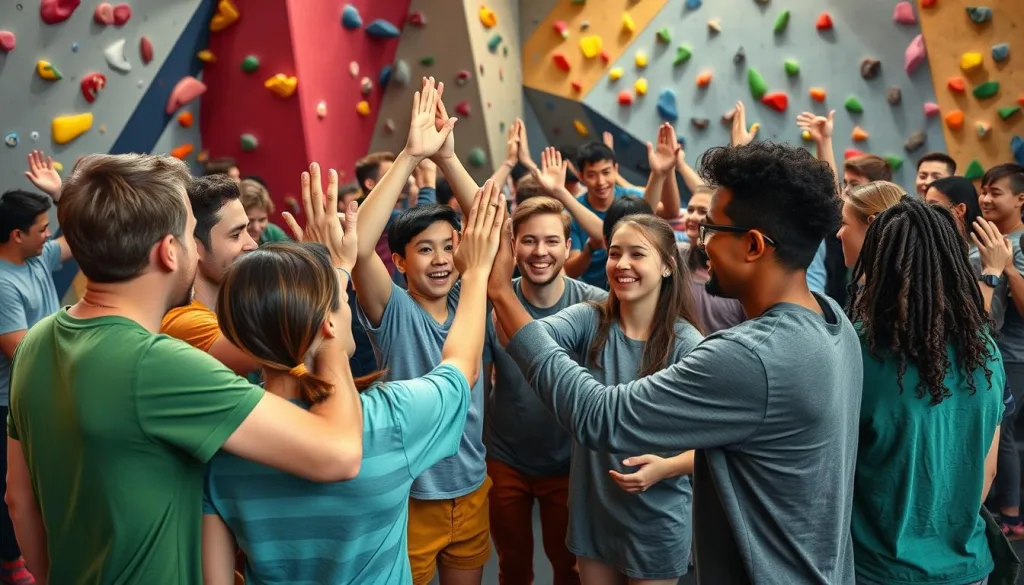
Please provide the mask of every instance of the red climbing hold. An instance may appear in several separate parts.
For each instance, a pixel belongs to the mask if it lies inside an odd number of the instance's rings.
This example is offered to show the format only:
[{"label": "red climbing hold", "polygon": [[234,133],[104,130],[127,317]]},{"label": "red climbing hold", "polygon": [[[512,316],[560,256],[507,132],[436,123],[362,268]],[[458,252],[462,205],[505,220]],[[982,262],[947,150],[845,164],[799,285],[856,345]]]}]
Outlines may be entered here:
[{"label": "red climbing hold", "polygon": [[457,114],[464,117],[468,117],[470,114],[470,105],[468,101],[462,101],[455,106],[455,110]]},{"label": "red climbing hold", "polygon": [[152,44],[147,37],[142,37],[140,40],[140,54],[142,62],[145,65],[149,64],[153,58],[153,48]]},{"label": "red climbing hold", "polygon": [[0,51],[6,52],[10,52],[14,50],[16,46],[16,37],[13,32],[5,30],[0,30]]},{"label": "red climbing hold", "polygon": [[611,61],[611,56],[608,52],[604,50],[600,52],[600,58],[604,65],[605,64],[609,64]]},{"label": "red climbing hold", "polygon": [[960,77],[950,77],[947,82],[947,86],[950,91],[957,93],[964,93],[966,89],[966,83],[964,79]]},{"label": "red climbing hold", "polygon": [[583,92],[582,91],[582,84],[578,81],[573,81],[571,84],[573,90],[577,93]]},{"label": "red climbing hold", "polygon": [[107,79],[103,74],[96,72],[85,74],[80,83],[81,91],[85,100],[91,104],[95,101],[100,91],[104,89]]},{"label": "red climbing hold", "polygon": [[853,158],[866,155],[866,153],[857,149],[849,148],[844,151],[844,158],[846,159]]},{"label": "red climbing hold", "polygon": [[410,14],[408,18],[408,22],[413,25],[418,27],[422,27],[426,25],[426,18],[421,11],[417,11]]},{"label": "red climbing hold", "polygon": [[114,25],[120,27],[127,23],[132,15],[131,7],[127,4],[123,3],[115,7],[113,13],[114,21]]},{"label": "red climbing hold", "polygon": [[827,12],[823,12],[818,18],[816,23],[816,27],[819,31],[824,30],[831,30],[833,27],[833,21],[831,15]]},{"label": "red climbing hold", "polygon": [[762,103],[771,107],[778,112],[785,112],[788,105],[788,96],[783,92],[774,92],[765,95],[762,99]]},{"label": "red climbing hold", "polygon": [[56,24],[67,20],[78,7],[81,0],[42,0],[40,6],[40,11],[41,19],[47,24]]},{"label": "red climbing hold", "polygon": [[924,8],[930,8],[934,6],[936,4],[937,0],[921,0],[921,6]]},{"label": "red climbing hold", "polygon": [[567,58],[564,54],[560,53],[553,54],[553,59],[556,66],[557,67],[564,72],[569,72],[571,67],[569,62]]},{"label": "red climbing hold", "polygon": [[629,90],[622,90],[618,95],[618,101],[619,105],[626,106],[633,104],[634,98],[632,92]]}]

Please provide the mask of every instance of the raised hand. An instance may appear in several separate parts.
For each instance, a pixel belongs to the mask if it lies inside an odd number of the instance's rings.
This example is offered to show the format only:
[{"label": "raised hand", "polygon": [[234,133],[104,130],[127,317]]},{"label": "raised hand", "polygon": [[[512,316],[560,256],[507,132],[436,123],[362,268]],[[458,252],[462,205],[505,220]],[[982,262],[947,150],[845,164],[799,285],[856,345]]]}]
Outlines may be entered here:
[{"label": "raised hand", "polygon": [[454,259],[457,270],[464,276],[468,273],[483,271],[482,274],[489,272],[498,251],[501,227],[506,217],[506,210],[500,188],[493,180],[488,180],[476,195],[466,223],[466,228],[459,240]]},{"label": "raised hand", "polygon": [[[408,154],[417,160],[433,156],[438,153],[446,144],[458,119],[444,117],[444,122],[438,127],[440,95],[433,78],[425,79],[422,90],[414,94],[409,132],[405,149]],[[452,155],[454,155],[454,143],[452,142]]]},{"label": "raised hand", "polygon": [[541,160],[541,171],[537,178],[543,189],[550,194],[554,195],[560,192],[564,188],[568,165],[568,161],[563,161],[561,153],[556,148],[548,146],[542,153]]},{"label": "raised hand", "polygon": [[604,145],[614,152],[614,138],[611,132],[605,131],[602,134],[602,141]]},{"label": "raised hand", "polygon": [[507,219],[501,229],[500,234],[499,248],[492,265],[488,283],[488,296],[493,297],[500,291],[511,288],[515,262],[512,251],[512,219]]},{"label": "raised hand", "polygon": [[732,121],[731,138],[731,146],[743,146],[752,142],[757,133],[759,127],[756,123],[748,129],[746,121],[745,108],[742,101],[738,101],[735,107],[734,114]]},{"label": "raised hand", "polygon": [[610,476],[622,489],[631,494],[638,494],[644,492],[651,486],[668,476],[669,471],[666,467],[666,459],[650,454],[629,458],[623,461],[624,465],[638,467],[637,471],[629,474],[622,474],[609,469]]},{"label": "raised hand", "polygon": [[519,151],[520,147],[519,136],[519,126],[522,122],[518,119],[509,126],[507,134],[507,155],[504,163],[510,168],[514,167],[519,162]]},{"label": "raised hand", "polygon": [[[453,127],[458,118],[449,118],[443,100],[443,95],[445,87],[443,81],[437,85],[437,101],[436,108],[434,112],[434,124],[435,128],[438,132],[442,132],[445,126],[449,125]],[[439,159],[443,159],[455,157],[455,151],[454,132],[449,132],[446,136],[441,147],[434,156]],[[429,81],[424,77],[424,88]]]},{"label": "raised hand", "polygon": [[528,143],[527,132],[524,124],[521,119],[517,119],[516,124],[518,136],[518,161],[530,170],[535,164],[532,159]]},{"label": "raised hand", "polygon": [[677,153],[681,148],[676,139],[674,129],[670,123],[663,123],[659,129],[656,147],[649,142],[647,143],[648,155],[648,161],[652,172],[663,175],[672,171],[675,167],[677,163]]},{"label": "raised hand", "polygon": [[305,228],[300,227],[292,214],[286,211],[282,214],[296,241],[309,241],[324,244],[330,252],[335,266],[350,271],[356,263],[358,248],[357,233],[358,209],[356,202],[351,202],[344,213],[337,213],[338,185],[338,175],[334,169],[329,169],[327,193],[323,191],[319,164],[314,162],[310,166],[309,172],[303,172],[301,176],[301,187],[303,211],[307,219]]},{"label": "raised hand", "polygon": [[52,157],[44,156],[42,151],[34,150],[28,155],[28,169],[24,174],[37,188],[51,196],[55,200],[59,198],[59,192],[63,181],[53,165]]},{"label": "raised hand", "polygon": [[834,118],[835,110],[831,110],[827,116],[819,116],[809,112],[803,112],[797,116],[797,124],[800,129],[808,131],[812,139],[816,142],[821,142],[832,137],[834,126]]}]

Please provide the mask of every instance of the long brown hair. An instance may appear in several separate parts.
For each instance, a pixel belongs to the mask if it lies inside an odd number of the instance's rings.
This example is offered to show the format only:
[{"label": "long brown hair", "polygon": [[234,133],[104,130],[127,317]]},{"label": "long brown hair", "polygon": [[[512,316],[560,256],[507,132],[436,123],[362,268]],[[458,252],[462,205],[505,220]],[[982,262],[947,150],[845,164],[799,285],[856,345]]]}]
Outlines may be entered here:
[{"label": "long brown hair", "polygon": [[[231,342],[251,357],[265,369],[290,373],[299,379],[301,399],[308,403],[315,404],[327,398],[334,390],[327,380],[305,370],[304,363],[322,325],[329,315],[341,309],[341,290],[326,247],[313,243],[278,243],[264,246],[241,257],[227,270],[218,292],[217,313],[220,329]],[[363,390],[383,375],[382,371],[355,379],[357,389]]]},{"label": "long brown hair", "polygon": [[[695,308],[695,303],[690,284],[690,275],[678,249],[672,228],[668,222],[654,215],[636,214],[625,217],[616,223],[611,232],[612,237],[623,226],[630,226],[640,231],[647,240],[652,243],[664,264],[670,268],[672,274],[662,279],[651,332],[644,345],[639,377],[648,376],[666,368],[676,340],[675,323],[681,317],[703,333],[703,329]],[[597,368],[599,355],[608,338],[611,325],[620,319],[620,301],[611,289],[604,302],[591,302],[599,311],[598,331],[588,352],[588,360]]]}]

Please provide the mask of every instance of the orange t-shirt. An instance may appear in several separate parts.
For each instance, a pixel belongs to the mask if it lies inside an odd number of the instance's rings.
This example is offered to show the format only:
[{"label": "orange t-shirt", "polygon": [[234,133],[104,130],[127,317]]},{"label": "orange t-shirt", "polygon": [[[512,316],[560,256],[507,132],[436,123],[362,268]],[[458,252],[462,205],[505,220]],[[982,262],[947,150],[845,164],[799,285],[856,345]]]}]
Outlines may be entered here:
[{"label": "orange t-shirt", "polygon": [[193,300],[189,305],[173,309],[166,314],[162,321],[161,332],[170,336],[181,340],[203,351],[208,353],[216,341],[221,335],[217,318],[215,313],[197,300]]}]

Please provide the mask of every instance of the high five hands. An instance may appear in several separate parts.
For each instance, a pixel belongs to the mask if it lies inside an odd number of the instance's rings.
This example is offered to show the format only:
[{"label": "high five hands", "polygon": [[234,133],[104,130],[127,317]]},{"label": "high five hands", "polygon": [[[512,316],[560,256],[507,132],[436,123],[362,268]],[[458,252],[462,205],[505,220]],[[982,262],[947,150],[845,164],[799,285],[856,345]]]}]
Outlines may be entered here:
[{"label": "high five hands", "polygon": [[444,87],[443,82],[435,87],[435,79],[424,77],[422,90],[414,94],[409,132],[405,149],[406,153],[418,160],[436,156],[441,158],[454,156],[454,141],[453,130],[458,118],[448,117],[441,98]]},{"label": "high five hands", "polygon": [[500,241],[507,215],[504,198],[499,187],[492,180],[488,180],[476,195],[462,234],[459,238],[456,232],[453,236],[459,241],[454,258],[456,268],[465,279],[469,275],[480,275],[485,277],[490,273],[500,246]]},{"label": "high five hands", "polygon": [[301,188],[303,212],[307,220],[305,228],[300,227],[292,214],[288,212],[282,212],[284,220],[292,232],[296,241],[309,241],[324,244],[330,252],[335,266],[351,272],[356,262],[358,249],[357,232],[358,206],[356,202],[350,202],[344,213],[337,213],[338,187],[338,174],[333,168],[328,171],[328,184],[326,195],[323,190],[319,165],[315,162],[310,165],[309,172],[303,172],[301,176]]}]

